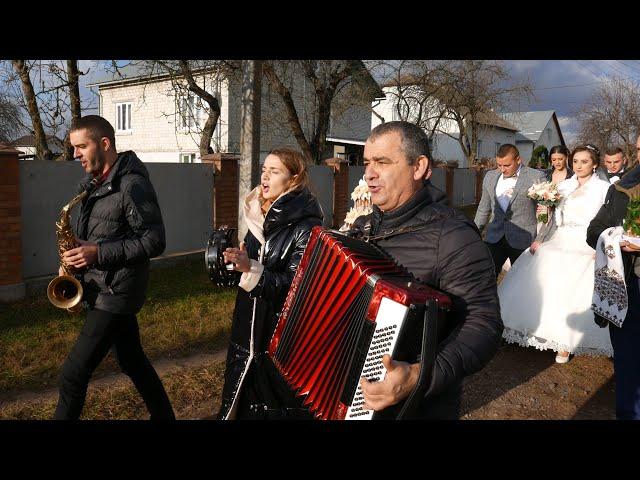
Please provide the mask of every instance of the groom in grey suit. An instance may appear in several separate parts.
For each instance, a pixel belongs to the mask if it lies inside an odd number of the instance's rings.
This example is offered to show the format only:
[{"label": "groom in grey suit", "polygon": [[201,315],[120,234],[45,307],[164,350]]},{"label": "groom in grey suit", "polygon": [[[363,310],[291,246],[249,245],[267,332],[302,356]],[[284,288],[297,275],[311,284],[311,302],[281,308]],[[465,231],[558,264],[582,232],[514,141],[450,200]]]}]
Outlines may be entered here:
[{"label": "groom in grey suit", "polygon": [[535,183],[546,181],[543,172],[522,165],[518,149],[513,144],[503,144],[496,153],[497,169],[487,172],[484,179],[481,199],[474,220],[480,231],[489,223],[485,240],[491,252],[497,277],[507,257],[513,264],[523,251],[530,246],[536,236],[536,202],[527,196],[528,189]]}]

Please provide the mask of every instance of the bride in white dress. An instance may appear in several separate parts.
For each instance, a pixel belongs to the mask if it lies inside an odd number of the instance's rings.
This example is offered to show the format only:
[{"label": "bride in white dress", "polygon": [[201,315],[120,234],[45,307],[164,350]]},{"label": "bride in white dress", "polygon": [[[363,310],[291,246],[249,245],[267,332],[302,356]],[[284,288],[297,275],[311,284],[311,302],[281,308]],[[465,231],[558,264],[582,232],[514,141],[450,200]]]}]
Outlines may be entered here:
[{"label": "bride in white dress", "polygon": [[572,154],[575,176],[562,182],[557,186],[563,198],[555,211],[555,230],[540,241],[544,235],[543,230],[527,250],[519,257],[498,287],[502,318],[505,326],[503,337],[509,342],[542,350],[550,349],[559,352],[555,360],[559,363],[567,363],[570,354],[580,354],[613,356],[608,329],[596,326],[590,309],[594,283],[594,266],[595,252],[586,242],[587,227],[602,205],[610,184],[592,173],[598,165],[598,155],[587,147],[577,147]]}]

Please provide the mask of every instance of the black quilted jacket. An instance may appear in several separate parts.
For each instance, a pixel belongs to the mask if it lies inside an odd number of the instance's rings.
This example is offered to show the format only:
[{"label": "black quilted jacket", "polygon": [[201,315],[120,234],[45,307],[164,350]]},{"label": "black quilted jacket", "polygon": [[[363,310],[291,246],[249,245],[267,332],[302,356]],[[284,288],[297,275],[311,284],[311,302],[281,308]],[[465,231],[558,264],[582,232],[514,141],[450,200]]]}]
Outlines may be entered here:
[{"label": "black quilted jacket", "polygon": [[[77,220],[75,231],[78,238],[99,243],[98,262],[87,270],[83,279],[85,292],[84,299],[95,308],[115,313],[134,314],[140,310],[145,301],[149,275],[149,259],[159,255],[165,250],[165,231],[157,198],[145,166],[132,151],[126,151],[118,154],[118,158],[106,180],[83,201]],[[81,184],[79,189],[86,189],[92,177],[88,175]]]}]

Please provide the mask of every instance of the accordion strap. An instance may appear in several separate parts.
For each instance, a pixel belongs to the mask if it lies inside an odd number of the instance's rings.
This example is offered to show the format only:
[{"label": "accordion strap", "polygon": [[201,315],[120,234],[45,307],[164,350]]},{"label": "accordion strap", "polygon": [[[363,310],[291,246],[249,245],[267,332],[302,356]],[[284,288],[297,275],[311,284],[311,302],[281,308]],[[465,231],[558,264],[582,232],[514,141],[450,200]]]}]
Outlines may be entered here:
[{"label": "accordion strap", "polygon": [[415,418],[420,404],[431,382],[435,359],[437,355],[438,335],[438,307],[435,299],[429,299],[426,304],[425,308],[420,363],[420,369],[417,383],[413,390],[408,397],[396,419],[398,420]]},{"label": "accordion strap", "polygon": [[417,231],[421,230],[427,227],[429,223],[427,222],[421,223],[396,229],[392,229],[384,231],[380,234],[372,236],[366,234],[363,238],[364,241],[369,242],[373,242],[384,239],[392,237],[398,235]]}]

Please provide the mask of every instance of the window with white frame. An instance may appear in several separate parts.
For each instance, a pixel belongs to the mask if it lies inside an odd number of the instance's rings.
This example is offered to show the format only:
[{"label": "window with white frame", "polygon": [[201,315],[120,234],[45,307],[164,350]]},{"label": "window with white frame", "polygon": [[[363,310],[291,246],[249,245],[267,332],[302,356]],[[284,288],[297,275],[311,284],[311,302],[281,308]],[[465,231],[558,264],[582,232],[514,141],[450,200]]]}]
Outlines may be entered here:
[{"label": "window with white frame", "polygon": [[131,111],[132,103],[128,102],[129,103],[120,103],[116,104],[116,131],[121,132],[127,132],[132,131],[131,115]]},{"label": "window with white frame", "polygon": [[196,154],[194,153],[181,153],[180,156],[180,163],[194,163],[196,158]]},{"label": "window with white frame", "polygon": [[200,98],[190,94],[180,99],[180,128],[184,130],[189,130],[193,128],[198,128],[201,126],[202,106]]}]

